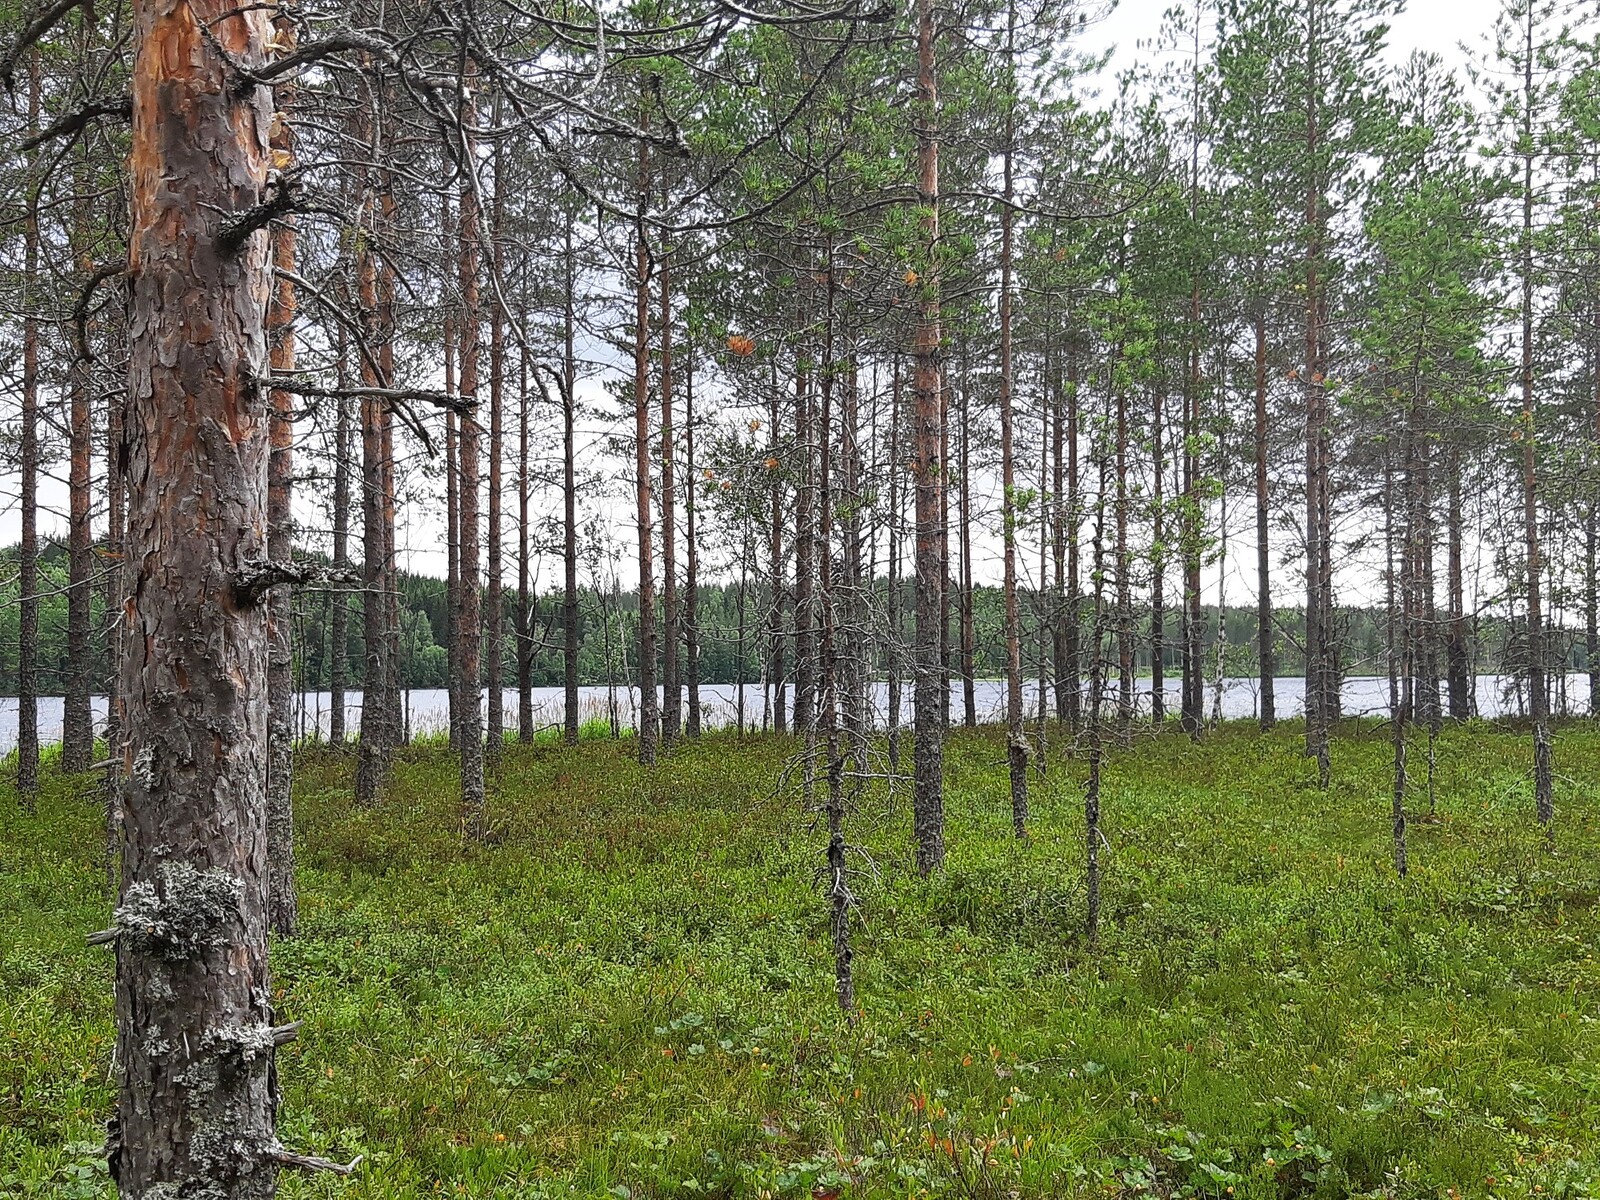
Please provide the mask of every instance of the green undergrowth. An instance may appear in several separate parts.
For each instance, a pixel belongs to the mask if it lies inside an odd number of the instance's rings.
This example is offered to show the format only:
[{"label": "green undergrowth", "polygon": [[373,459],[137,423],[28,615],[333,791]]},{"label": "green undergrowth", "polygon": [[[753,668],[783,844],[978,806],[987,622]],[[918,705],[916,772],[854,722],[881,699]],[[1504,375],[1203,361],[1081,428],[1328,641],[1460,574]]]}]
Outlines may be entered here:
[{"label": "green undergrowth", "polygon": [[[1435,813],[1416,787],[1409,880],[1390,868],[1388,744],[1383,730],[1348,728],[1334,746],[1334,784],[1320,793],[1294,732],[1143,736],[1111,754],[1106,768],[1104,929],[1097,949],[1084,945],[1082,763],[1055,759],[1034,786],[1033,840],[1012,839],[1000,732],[955,733],[948,747],[949,868],[931,881],[912,875],[907,797],[872,789],[854,812],[858,1021],[847,1025],[835,1009],[827,920],[816,883],[824,839],[793,797],[773,794],[794,743],[717,735],[679,748],[654,772],[633,765],[628,744],[510,746],[492,798],[489,844],[462,847],[452,762],[438,745],[403,752],[380,808],[353,808],[349,754],[304,753],[296,775],[301,935],[272,949],[280,1018],[305,1020],[303,1036],[280,1053],[283,1141],[295,1151],[365,1160],[353,1178],[284,1176],[286,1197],[706,1197],[1429,1196],[1600,1196],[1599,734],[1573,726],[1557,736],[1558,814],[1553,851],[1533,822],[1525,738],[1479,725],[1448,732],[1439,744]],[[36,817],[0,791],[0,1195],[109,1196],[98,1147],[110,1103],[112,955],[82,942],[109,919],[95,784],[48,774]]]}]

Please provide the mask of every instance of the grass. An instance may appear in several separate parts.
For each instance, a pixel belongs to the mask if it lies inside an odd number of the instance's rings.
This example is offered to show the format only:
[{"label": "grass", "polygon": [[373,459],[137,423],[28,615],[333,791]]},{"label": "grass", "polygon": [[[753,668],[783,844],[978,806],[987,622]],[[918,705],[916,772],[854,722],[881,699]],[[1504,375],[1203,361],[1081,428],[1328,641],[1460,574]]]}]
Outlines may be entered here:
[{"label": "grass", "polygon": [[[1083,946],[1081,764],[1054,761],[1034,792],[1034,840],[1012,840],[999,733],[956,734],[947,753],[950,867],[930,882],[911,875],[907,800],[870,794],[857,814],[859,1023],[846,1025],[834,1007],[826,916],[814,882],[823,837],[773,786],[793,744],[710,735],[650,773],[629,762],[627,745],[509,747],[488,847],[459,844],[451,762],[437,745],[405,751],[381,809],[353,810],[349,755],[304,754],[297,775],[302,936],[273,949],[281,1018],[307,1022],[281,1056],[284,1142],[300,1151],[367,1159],[355,1178],[284,1176],[286,1197],[905,1197],[1226,1196],[1600,1196],[1599,734],[1574,727],[1558,738],[1558,850],[1549,852],[1532,820],[1524,738],[1477,725],[1441,742],[1438,818],[1412,826],[1412,877],[1400,882],[1389,867],[1387,741],[1369,728],[1338,740],[1332,789],[1318,793],[1294,736],[1225,729],[1196,746],[1177,736],[1138,740],[1107,763],[1105,928],[1098,951]],[[36,818],[0,798],[0,1195],[95,1197],[112,1194],[96,1152],[111,1102],[111,955],[82,944],[108,917],[95,786],[50,772]]]}]

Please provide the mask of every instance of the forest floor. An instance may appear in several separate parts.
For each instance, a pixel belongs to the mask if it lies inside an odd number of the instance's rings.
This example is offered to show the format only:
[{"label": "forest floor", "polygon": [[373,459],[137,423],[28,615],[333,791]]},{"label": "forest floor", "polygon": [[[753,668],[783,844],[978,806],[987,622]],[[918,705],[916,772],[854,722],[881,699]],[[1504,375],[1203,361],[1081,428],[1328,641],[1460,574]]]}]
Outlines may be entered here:
[{"label": "forest floor", "polygon": [[[461,847],[452,763],[437,746],[403,752],[383,807],[351,809],[351,758],[325,751],[301,756],[297,784],[302,934],[272,950],[282,1020],[304,1019],[303,1036],[280,1053],[283,1142],[301,1152],[366,1159],[354,1178],[286,1176],[286,1197],[1051,1197],[1090,1196],[1600,1196],[1600,733],[1568,727],[1557,737],[1558,819],[1553,853],[1532,821],[1525,738],[1484,726],[1448,732],[1439,745],[1436,816],[1412,825],[1410,879],[1390,868],[1388,741],[1370,725],[1336,741],[1332,789],[1318,793],[1294,732],[1141,737],[1106,764],[1104,929],[1098,950],[1084,946],[1082,763],[1056,763],[1034,786],[1034,838],[1012,840],[999,730],[953,735],[948,752],[949,868],[931,881],[911,875],[907,800],[870,793],[850,822],[860,843],[856,940],[860,1021],[848,1026],[836,1012],[826,914],[817,886],[823,834],[771,788],[794,744],[719,736],[680,749],[653,774],[631,764],[626,743],[512,749],[492,803],[492,845]],[[82,942],[109,914],[96,786],[47,772],[50,787],[31,819],[0,789],[0,1196],[100,1197],[111,1193],[98,1152],[110,1102],[112,954]]]}]

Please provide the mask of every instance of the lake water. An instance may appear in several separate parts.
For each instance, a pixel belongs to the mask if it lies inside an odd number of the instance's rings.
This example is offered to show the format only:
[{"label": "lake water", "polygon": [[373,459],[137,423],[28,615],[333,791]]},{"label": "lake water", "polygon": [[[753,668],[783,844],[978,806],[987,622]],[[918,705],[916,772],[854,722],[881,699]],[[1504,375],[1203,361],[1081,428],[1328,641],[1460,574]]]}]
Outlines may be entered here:
[{"label": "lake water", "polygon": [[[448,723],[448,696],[443,689],[416,689],[404,694],[411,736],[442,732]],[[1476,681],[1478,712],[1486,718],[1524,713],[1525,701],[1513,677],[1481,676]],[[1347,677],[1342,687],[1344,713],[1348,716],[1386,716],[1388,685],[1383,677]],[[737,684],[702,684],[702,721],[710,728],[732,727],[737,719]],[[1259,680],[1251,676],[1224,680],[1220,706],[1225,719],[1249,719],[1259,712]],[[331,707],[327,691],[301,694],[297,722],[302,735],[328,732]],[[1552,680],[1552,706],[1559,712],[1587,713],[1587,677],[1575,674]],[[561,688],[533,689],[535,728],[560,727],[564,718],[564,694]],[[975,684],[977,716],[984,723],[1003,719],[1005,697],[1003,683],[986,679]],[[1300,677],[1279,677],[1275,686],[1278,716],[1287,718],[1302,714],[1304,686]],[[40,737],[47,744],[60,740],[63,706],[61,697],[39,698]],[[17,703],[15,697],[0,697],[0,755],[10,752],[16,745]],[[609,703],[606,687],[580,687],[581,719],[606,719]],[[760,685],[745,684],[745,725],[758,728],[762,725],[763,697]],[[637,707],[637,690],[617,690],[618,717],[624,728],[632,726]],[[360,725],[361,692],[346,693],[346,729],[353,735]],[[887,723],[889,689],[882,681],[872,687],[878,723]],[[501,696],[508,731],[517,727],[517,694],[509,688]],[[1149,714],[1151,699],[1149,679],[1137,680],[1136,695],[1141,712]],[[1179,707],[1178,683],[1170,680],[1164,690],[1169,715]],[[952,687],[952,717],[959,721],[964,713],[960,682]],[[1024,686],[1028,714],[1037,709],[1037,681]],[[105,699],[97,696],[91,702],[98,729],[104,721]],[[911,714],[911,688],[903,688],[902,716],[909,725]],[[1207,686],[1206,713],[1212,712],[1214,691]]]}]

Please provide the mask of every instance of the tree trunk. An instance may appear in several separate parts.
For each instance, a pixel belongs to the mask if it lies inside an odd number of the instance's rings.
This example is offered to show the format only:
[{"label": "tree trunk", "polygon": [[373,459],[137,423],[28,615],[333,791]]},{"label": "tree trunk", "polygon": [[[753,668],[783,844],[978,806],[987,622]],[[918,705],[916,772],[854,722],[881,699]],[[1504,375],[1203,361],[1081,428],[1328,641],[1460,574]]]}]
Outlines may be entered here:
[{"label": "tree trunk", "polygon": [[505,330],[506,316],[501,295],[505,277],[501,237],[503,229],[503,157],[497,144],[495,152],[494,190],[491,201],[491,258],[494,286],[490,309],[490,403],[487,524],[487,584],[485,596],[485,643],[487,698],[486,772],[495,779],[500,775],[505,742],[503,690],[504,672],[503,529],[502,468],[504,441]]},{"label": "tree trunk", "polygon": [[[18,733],[16,786],[20,803],[27,812],[34,811],[37,795],[40,752],[39,748],[37,655],[39,622],[37,516],[37,481],[39,466],[38,413],[39,349],[38,323],[33,314],[35,301],[33,286],[39,278],[38,190],[31,178],[26,185],[27,207],[24,232],[22,393],[19,436],[21,522],[19,556]],[[41,89],[38,55],[34,50],[29,54],[29,128],[38,127]],[[30,177],[37,154],[29,152]]]},{"label": "tree trunk", "polygon": [[1157,387],[1152,411],[1152,487],[1151,506],[1153,527],[1150,632],[1150,647],[1152,724],[1159,733],[1166,719],[1164,690],[1165,620],[1165,535],[1166,529],[1163,499],[1164,470],[1163,421],[1166,397],[1164,388]]},{"label": "tree trunk", "polygon": [[1015,55],[1016,1],[1011,0],[1007,8],[1007,91],[1005,104],[999,312],[999,398],[1002,474],[1003,617],[1006,654],[1006,698],[1007,758],[1014,835],[1026,838],[1029,807],[1027,770],[1028,748],[1023,723],[1021,631],[1016,558],[1017,511],[1016,498],[1014,436],[1013,258],[1014,254],[1014,154],[1017,89]]},{"label": "tree trunk", "polygon": [[[518,496],[516,605],[513,626],[514,631],[518,704],[518,741],[525,745],[532,744],[534,715],[532,698],[533,624],[529,607],[531,560],[530,525],[531,482],[530,471],[530,398],[529,375],[531,365],[525,344],[519,354],[519,389],[517,487]],[[564,718],[568,744],[576,741],[576,704],[568,697],[568,712]],[[522,329],[528,328],[527,296],[524,290],[520,316]]]},{"label": "tree trunk", "polygon": [[961,518],[958,533],[958,546],[961,559],[959,593],[960,671],[963,701],[963,724],[970,729],[977,727],[975,680],[976,633],[972,563],[970,463],[970,395],[968,381],[964,377],[960,400],[959,461]]},{"label": "tree trunk", "polygon": [[945,438],[940,381],[941,305],[939,271],[939,155],[934,13],[932,0],[916,0],[918,67],[918,187],[923,226],[925,275],[920,281],[914,351],[915,557],[917,588],[914,669],[914,824],[917,870],[924,875],[942,868],[945,852],[942,739],[943,715],[949,696],[941,660],[943,622],[940,602],[945,592],[944,530],[941,521],[945,487],[945,466],[942,455]]},{"label": "tree trunk", "polygon": [[[298,911],[294,872],[292,789],[294,758],[294,698],[291,587],[286,584],[271,589],[268,605],[268,698],[269,712],[267,774],[269,921],[272,931],[282,938],[295,935]],[[267,503],[269,559],[287,569],[293,556],[292,494],[293,446],[293,398],[285,391],[275,389],[270,392],[270,444]],[[289,279],[281,274],[275,279],[265,325],[272,374],[287,376],[295,371],[296,292]],[[291,275],[296,271],[297,233],[292,216],[275,223],[270,232],[273,266]],[[286,121],[275,124],[270,141],[275,157],[292,156],[292,136]],[[275,38],[293,47],[294,24],[280,15],[273,22]],[[292,83],[276,96],[275,104],[292,104]]]},{"label": "tree trunk", "polygon": [[899,775],[900,766],[902,711],[902,660],[903,630],[901,566],[903,547],[903,502],[901,480],[904,468],[901,441],[902,419],[902,390],[901,355],[897,347],[893,352],[889,428],[888,510],[887,525],[887,588],[886,605],[888,632],[885,648],[888,702],[887,727],[887,750],[891,774]]},{"label": "tree trunk", "polygon": [[266,61],[268,14],[206,0],[184,5],[142,0],[135,12],[137,54],[132,85],[129,367],[127,426],[129,502],[127,635],[120,690],[125,700],[123,874],[117,918],[118,1118],[107,1149],[122,1196],[197,1195],[236,1200],[272,1197],[277,1172],[271,990],[267,961],[267,611],[241,580],[266,564],[269,411],[259,382],[268,372],[265,320],[270,288],[268,236],[258,231],[234,249],[223,241],[222,223],[268,198],[270,96],[263,86],[244,87],[218,51],[246,64]]},{"label": "tree trunk", "polygon": [[[332,533],[332,562],[336,571],[346,571],[349,565],[350,451],[350,406],[343,393],[349,384],[347,334],[342,324],[336,324],[336,382],[341,394],[336,403],[335,419]],[[349,612],[347,595],[342,586],[332,592],[331,641],[329,660],[330,711],[330,743],[342,748],[346,739],[347,646]]]},{"label": "tree trunk", "polygon": [[563,375],[562,413],[563,417],[563,532],[564,594],[563,598],[564,666],[564,729],[568,745],[577,744],[581,721],[578,690],[580,630],[578,575],[576,447],[576,402],[577,362],[575,352],[576,315],[575,310],[576,269],[573,242],[573,221],[569,212],[564,231]]},{"label": "tree trunk", "polygon": [[[92,437],[89,363],[75,356],[69,370],[69,566],[66,670],[61,759],[61,770],[71,774],[87,770],[93,761],[94,732],[90,698],[93,679],[92,599],[91,466]],[[76,169],[76,191],[73,234],[75,267],[86,276],[94,269],[83,243],[88,235],[90,186],[81,152]]]},{"label": "tree trunk", "polygon": [[[783,527],[783,488],[777,472],[772,471],[773,481],[771,485],[771,517],[769,547],[770,594],[770,644],[767,674],[772,696],[770,711],[774,731],[779,734],[786,733],[787,721],[785,697],[785,659],[783,619],[785,580],[782,543]],[[775,368],[769,411],[769,437],[776,454],[780,412]],[[764,711],[762,723],[765,727],[768,714]]]},{"label": "tree trunk", "polygon": [[[384,538],[382,442],[383,401],[368,394],[361,399],[363,554],[363,667],[359,749],[356,780],[356,801],[363,806],[375,805],[387,773],[390,748],[383,701],[386,683],[388,648],[385,632],[385,595],[389,549]],[[359,306],[369,347],[377,336],[385,336],[378,304],[376,263],[367,239],[361,241],[356,264]],[[369,355],[361,355],[361,376],[363,387],[387,386]],[[365,216],[370,220],[374,215],[369,203]]]},{"label": "tree trunk", "polygon": [[1254,321],[1254,446],[1255,516],[1257,551],[1257,645],[1260,694],[1259,724],[1263,732],[1272,729],[1276,722],[1275,679],[1276,659],[1274,652],[1273,615],[1271,592],[1267,454],[1268,450],[1266,329],[1264,312],[1257,312]]},{"label": "tree trunk", "polygon": [[663,581],[662,671],[663,680],[662,743],[666,750],[677,740],[682,724],[682,693],[679,652],[681,638],[677,570],[676,535],[676,497],[673,395],[673,366],[671,280],[669,261],[664,251],[660,263],[661,289],[660,394],[662,418],[661,435],[661,514]]},{"label": "tree trunk", "polygon": [[1534,280],[1534,151],[1533,147],[1534,65],[1534,27],[1538,12],[1531,6],[1524,16],[1526,36],[1523,67],[1523,137],[1522,220],[1520,253],[1521,331],[1521,457],[1526,565],[1527,640],[1530,711],[1533,726],[1535,804],[1537,820],[1550,833],[1553,821],[1553,778],[1542,603],[1542,567],[1538,510],[1533,308]]},{"label": "tree trunk", "polygon": [[685,368],[685,470],[686,567],[683,621],[686,665],[687,713],[686,735],[691,738],[698,737],[702,730],[702,714],[700,688],[700,644],[698,618],[698,560],[695,462],[694,364],[692,344],[686,343]]},{"label": "tree trunk", "polygon": [[[468,838],[481,841],[486,831],[483,729],[480,710],[482,623],[479,572],[480,550],[480,460],[482,428],[477,407],[461,418],[459,437],[460,588],[458,674],[461,700],[459,758],[463,830]],[[460,389],[463,400],[479,403],[481,337],[479,211],[478,195],[470,182],[464,182],[459,198],[460,226],[459,284],[462,307],[460,338]],[[472,132],[477,117],[470,99],[461,111],[464,159],[471,163],[477,154]]]},{"label": "tree trunk", "polygon": [[641,142],[639,149],[639,209],[635,226],[635,361],[634,366],[636,527],[637,531],[639,575],[638,672],[640,695],[638,742],[638,761],[647,766],[656,762],[659,721],[656,681],[655,597],[652,534],[651,493],[652,487],[649,446],[649,311],[650,254],[645,213],[650,193],[649,145]]}]

